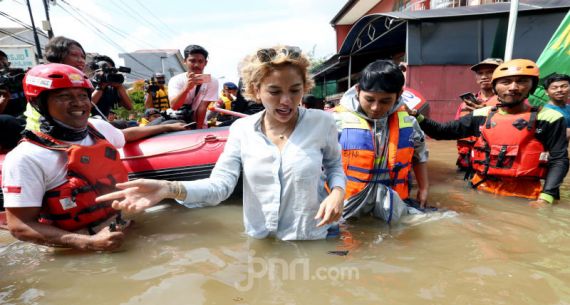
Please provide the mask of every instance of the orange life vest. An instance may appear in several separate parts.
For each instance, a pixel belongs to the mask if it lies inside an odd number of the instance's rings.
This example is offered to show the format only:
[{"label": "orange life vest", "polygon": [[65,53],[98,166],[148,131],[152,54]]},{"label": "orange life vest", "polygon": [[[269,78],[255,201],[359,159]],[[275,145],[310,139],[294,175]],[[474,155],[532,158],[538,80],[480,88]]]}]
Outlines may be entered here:
[{"label": "orange life vest", "polygon": [[[471,152],[476,141],[478,137],[472,136],[464,138],[457,140],[457,144],[458,158],[455,164],[462,169],[466,169],[470,168],[471,164]],[[499,103],[496,95],[490,98],[483,103],[487,106],[495,106]],[[465,109],[463,109],[460,112],[459,116],[462,117],[472,112]],[[477,96],[478,97],[482,96],[480,92]]]},{"label": "orange life vest", "polygon": [[[339,141],[342,148],[342,161],[347,180],[345,196],[345,200],[355,195],[364,189],[369,183],[381,183],[390,187],[398,193],[403,200],[409,197],[409,178],[414,148],[411,138],[413,131],[412,122],[407,119],[408,113],[402,108],[390,115],[388,122],[389,128],[388,151],[387,156],[375,156],[376,144],[374,132],[366,120],[347,110],[341,106],[337,106],[334,111],[341,115],[342,129]],[[375,169],[375,164],[383,157],[387,158],[387,169]],[[389,173],[389,179],[374,180],[374,174]]]},{"label": "orange life vest", "polygon": [[72,231],[96,226],[116,213],[109,202],[101,203],[95,203],[95,197],[114,191],[116,182],[124,182],[128,180],[128,173],[121,160],[119,153],[107,140],[89,124],[89,134],[93,136],[95,142],[91,147],[65,143],[55,139],[43,133],[26,131],[24,135],[24,140],[51,150],[65,152],[67,156],[67,182],[45,193],[39,221],[43,223],[48,223],[65,230]]},{"label": "orange life vest", "polygon": [[515,178],[522,177],[534,178],[537,180],[546,176],[547,169],[545,165],[547,161],[545,150],[541,142],[536,139],[535,134],[538,108],[532,106],[529,111],[518,114],[502,114],[497,111],[497,107],[491,107],[489,111],[485,124],[480,126],[481,135],[475,144],[472,153],[472,166],[476,173],[483,177],[511,177]]}]

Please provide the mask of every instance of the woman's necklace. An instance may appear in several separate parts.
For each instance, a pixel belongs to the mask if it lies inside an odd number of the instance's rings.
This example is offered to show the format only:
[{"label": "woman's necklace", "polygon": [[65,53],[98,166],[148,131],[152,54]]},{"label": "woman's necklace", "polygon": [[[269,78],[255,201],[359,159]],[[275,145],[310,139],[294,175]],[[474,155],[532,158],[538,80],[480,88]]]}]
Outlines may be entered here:
[{"label": "woman's necklace", "polygon": [[[296,118],[292,121],[294,122],[288,122],[284,129],[278,132],[274,132],[274,128],[265,128],[264,127],[266,134],[268,130],[271,130],[271,132],[279,136],[277,137],[281,140],[285,139],[285,136],[293,129],[296,124],[297,118]],[[263,124],[264,126],[268,124],[267,123],[265,116],[264,118],[265,124]]]},{"label": "woman's necklace", "polygon": [[285,137],[285,135],[289,130],[291,126],[294,126],[294,124],[290,126],[286,126],[286,127],[279,135],[279,139],[283,140]]}]

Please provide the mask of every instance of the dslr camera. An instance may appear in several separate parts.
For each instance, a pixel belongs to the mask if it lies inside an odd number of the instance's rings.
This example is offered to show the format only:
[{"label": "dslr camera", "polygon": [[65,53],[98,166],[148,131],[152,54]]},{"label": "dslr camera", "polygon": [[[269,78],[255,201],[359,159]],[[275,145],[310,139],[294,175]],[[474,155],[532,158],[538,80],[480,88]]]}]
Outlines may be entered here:
[{"label": "dslr camera", "polygon": [[126,67],[122,67],[116,68],[111,66],[108,62],[104,61],[100,61],[95,64],[94,71],[95,69],[96,73],[94,77],[94,81],[98,83],[109,83],[122,84],[124,81],[124,76],[119,72],[127,73],[131,73],[131,68]]},{"label": "dslr camera", "polygon": [[155,77],[153,77],[149,80],[145,80],[144,89],[145,92],[154,93],[155,93],[160,89],[159,84]]}]

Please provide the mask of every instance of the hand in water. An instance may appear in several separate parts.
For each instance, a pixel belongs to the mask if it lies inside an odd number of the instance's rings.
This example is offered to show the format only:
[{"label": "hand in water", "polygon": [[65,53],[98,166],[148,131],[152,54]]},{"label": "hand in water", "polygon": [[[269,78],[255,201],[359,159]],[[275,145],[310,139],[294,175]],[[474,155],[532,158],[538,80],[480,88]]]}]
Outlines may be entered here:
[{"label": "hand in water", "polygon": [[425,208],[427,207],[428,191],[429,190],[420,190],[418,189],[416,198],[419,203],[421,208]]},{"label": "hand in water", "polygon": [[124,240],[124,233],[120,231],[112,232],[109,229],[109,227],[105,227],[94,235],[90,237],[90,241],[88,245],[88,249],[99,251],[110,251],[118,249],[122,244]]}]

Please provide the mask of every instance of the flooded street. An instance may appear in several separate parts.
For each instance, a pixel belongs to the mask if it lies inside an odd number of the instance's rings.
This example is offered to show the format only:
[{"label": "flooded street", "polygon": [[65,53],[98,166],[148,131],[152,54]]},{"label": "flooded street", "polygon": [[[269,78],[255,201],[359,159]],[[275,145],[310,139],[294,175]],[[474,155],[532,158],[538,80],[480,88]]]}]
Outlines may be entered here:
[{"label": "flooded street", "polygon": [[470,190],[455,169],[455,142],[430,142],[430,204],[440,206],[440,211],[424,215],[408,216],[401,225],[389,227],[369,218],[342,228],[341,238],[323,241],[283,242],[272,239],[255,240],[243,235],[241,200],[231,200],[215,208],[192,209],[171,205],[135,217],[136,224],[127,235],[127,241],[119,253],[88,253],[43,247],[16,241],[5,232],[0,232],[0,304],[321,304],[570,304],[570,184],[567,178],[562,189],[562,199],[557,206],[538,209],[528,206],[527,200],[498,197]]}]

